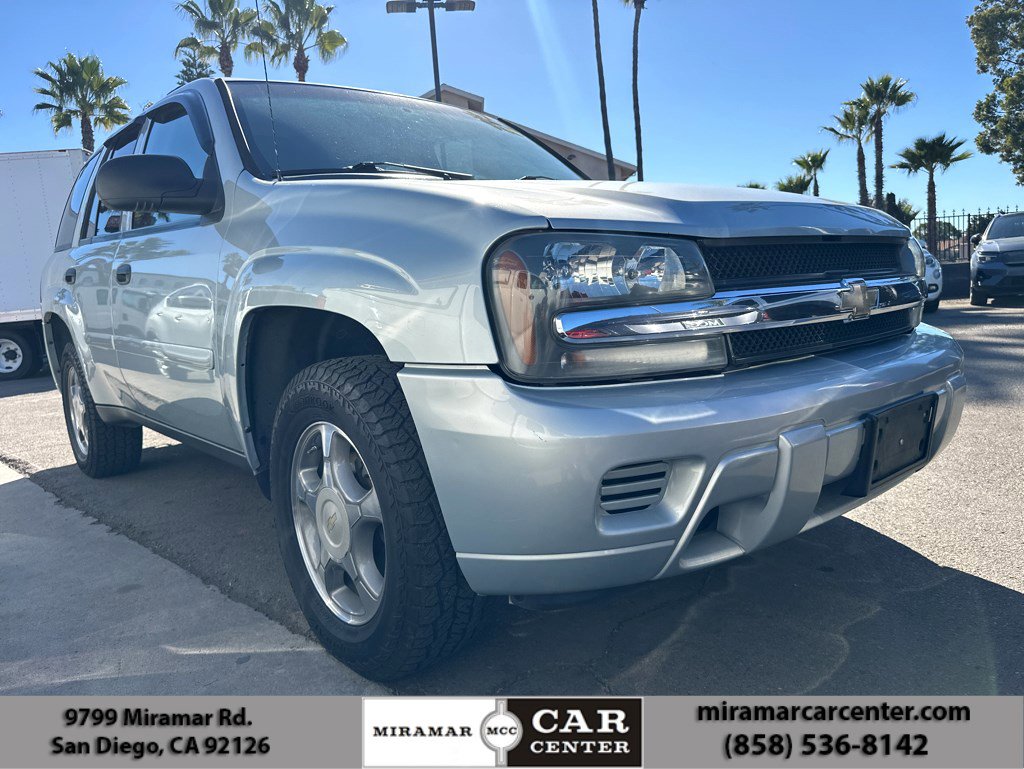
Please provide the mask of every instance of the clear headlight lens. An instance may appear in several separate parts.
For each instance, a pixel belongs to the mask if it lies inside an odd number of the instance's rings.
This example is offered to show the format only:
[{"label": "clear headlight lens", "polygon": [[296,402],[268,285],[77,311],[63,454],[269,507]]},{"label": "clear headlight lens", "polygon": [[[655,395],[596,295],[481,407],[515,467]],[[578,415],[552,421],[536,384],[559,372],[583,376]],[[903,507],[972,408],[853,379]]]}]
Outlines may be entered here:
[{"label": "clear headlight lens", "polygon": [[915,249],[910,249],[914,257],[914,262],[915,272],[917,276],[923,278],[926,272],[925,256],[923,252],[920,248]]},{"label": "clear headlight lens", "polygon": [[515,377],[531,381],[608,379],[684,370],[722,368],[727,362],[723,338],[643,344],[604,342],[592,335],[577,337],[584,345],[560,340],[554,331],[554,316],[567,310],[591,309],[605,305],[645,304],[705,298],[715,294],[702,254],[693,242],[681,239],[563,232],[520,235],[501,243],[494,251],[487,266],[491,304],[504,366]]}]

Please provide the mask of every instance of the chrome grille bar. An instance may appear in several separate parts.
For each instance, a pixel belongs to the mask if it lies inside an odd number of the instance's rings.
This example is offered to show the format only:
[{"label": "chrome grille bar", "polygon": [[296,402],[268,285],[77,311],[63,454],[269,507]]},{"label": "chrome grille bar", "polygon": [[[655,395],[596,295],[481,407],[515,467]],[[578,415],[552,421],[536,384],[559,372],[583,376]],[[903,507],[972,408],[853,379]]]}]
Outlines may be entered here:
[{"label": "chrome grille bar", "polygon": [[696,337],[828,322],[856,322],[865,318],[920,306],[923,301],[919,280],[915,275],[871,280],[846,279],[836,283],[729,291],[719,293],[710,299],[652,305],[639,305],[564,312],[554,318],[554,331],[558,338],[571,345],[626,343]]}]

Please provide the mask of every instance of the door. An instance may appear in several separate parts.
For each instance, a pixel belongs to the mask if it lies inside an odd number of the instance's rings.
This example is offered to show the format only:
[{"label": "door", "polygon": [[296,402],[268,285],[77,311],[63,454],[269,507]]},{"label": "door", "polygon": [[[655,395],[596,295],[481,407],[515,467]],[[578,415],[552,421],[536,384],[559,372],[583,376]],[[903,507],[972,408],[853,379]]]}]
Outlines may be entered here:
[{"label": "door", "polygon": [[[67,280],[77,309],[88,353],[83,361],[90,390],[97,402],[103,405],[122,405],[127,397],[113,343],[112,332],[110,284],[113,264],[119,245],[122,219],[122,213],[108,210],[99,199],[90,183],[86,205],[82,208],[83,214],[76,223],[79,231],[77,244],[70,253],[72,264]],[[135,149],[139,129],[132,127],[118,134],[110,144],[99,149],[87,166],[95,169],[111,158],[132,153]],[[86,170],[83,174],[90,173],[93,180],[96,174]]]},{"label": "door", "polygon": [[[210,218],[176,213],[138,212],[131,214],[115,260],[111,286],[113,301],[113,338],[122,376],[130,389],[136,411],[171,428],[228,448],[239,449],[215,372],[214,327],[221,237]],[[214,162],[201,147],[186,107],[173,101],[147,117],[142,153],[177,156],[186,162],[198,179]]]}]

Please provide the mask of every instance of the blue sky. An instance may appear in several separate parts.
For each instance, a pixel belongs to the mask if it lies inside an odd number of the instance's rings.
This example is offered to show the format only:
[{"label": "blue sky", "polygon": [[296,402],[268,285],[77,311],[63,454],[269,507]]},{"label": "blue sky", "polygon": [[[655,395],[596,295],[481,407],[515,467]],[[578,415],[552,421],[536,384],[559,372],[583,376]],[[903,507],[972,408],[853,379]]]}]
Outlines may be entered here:
[{"label": "blue sky", "polygon": [[[641,31],[640,71],[647,179],[733,186],[752,179],[768,184],[795,171],[790,159],[810,149],[833,147],[821,184],[823,196],[847,200],[856,199],[854,148],[836,146],[820,128],[866,77],[890,71],[909,79],[920,100],[886,126],[887,164],[916,136],[944,131],[974,141],[973,105],[989,88],[989,79],[976,73],[974,51],[965,21],[973,6],[972,0],[860,0],[856,3],[815,0],[649,0]],[[487,110],[595,149],[602,146],[589,0],[478,0],[477,12],[438,14],[442,81],[485,96]],[[123,94],[134,111],[174,87],[173,47],[189,30],[170,0],[137,0],[128,4],[111,0],[54,0],[40,19],[38,2],[3,0],[5,38],[0,50],[0,110],[0,152],[76,146],[78,131],[54,137],[44,114],[33,114],[33,68],[68,51],[99,54],[107,70],[130,81]],[[421,95],[432,87],[426,14],[385,15],[384,0],[337,0],[332,24],[351,41],[346,53],[328,66],[314,59],[308,79]],[[602,36],[615,156],[634,159],[630,78],[632,15],[619,0],[601,0]],[[977,155],[939,179],[939,209],[1024,205],[1024,190],[995,158]],[[888,169],[886,188],[923,206],[925,180]],[[262,66],[245,62],[237,52],[236,76],[262,76]],[[270,72],[272,77],[293,78],[290,67]]]}]

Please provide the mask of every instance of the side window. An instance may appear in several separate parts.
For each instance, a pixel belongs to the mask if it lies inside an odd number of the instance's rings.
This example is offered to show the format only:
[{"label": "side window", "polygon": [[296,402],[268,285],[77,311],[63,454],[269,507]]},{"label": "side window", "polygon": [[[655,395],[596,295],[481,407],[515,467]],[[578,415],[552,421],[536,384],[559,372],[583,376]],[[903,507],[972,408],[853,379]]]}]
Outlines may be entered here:
[{"label": "side window", "polygon": [[[152,119],[143,154],[167,155],[179,157],[187,163],[194,176],[200,179],[203,175],[208,156],[202,148],[190,121],[183,107],[175,104]],[[137,212],[132,215],[131,227],[133,230],[161,224],[198,221],[200,217],[189,214],[154,212]]]},{"label": "side window", "polygon": [[81,211],[92,174],[99,160],[100,154],[94,154],[92,158],[83,166],[69,196],[58,230],[55,246],[55,251],[67,250],[71,247]]},{"label": "side window", "polygon": [[[93,189],[90,201],[88,219],[84,222],[81,238],[89,238],[98,235],[117,234],[121,228],[122,212],[109,210],[98,197]],[[101,165],[111,159],[131,154],[135,151],[138,138],[138,130],[118,136],[118,143],[107,149],[106,154],[102,161]]]}]

